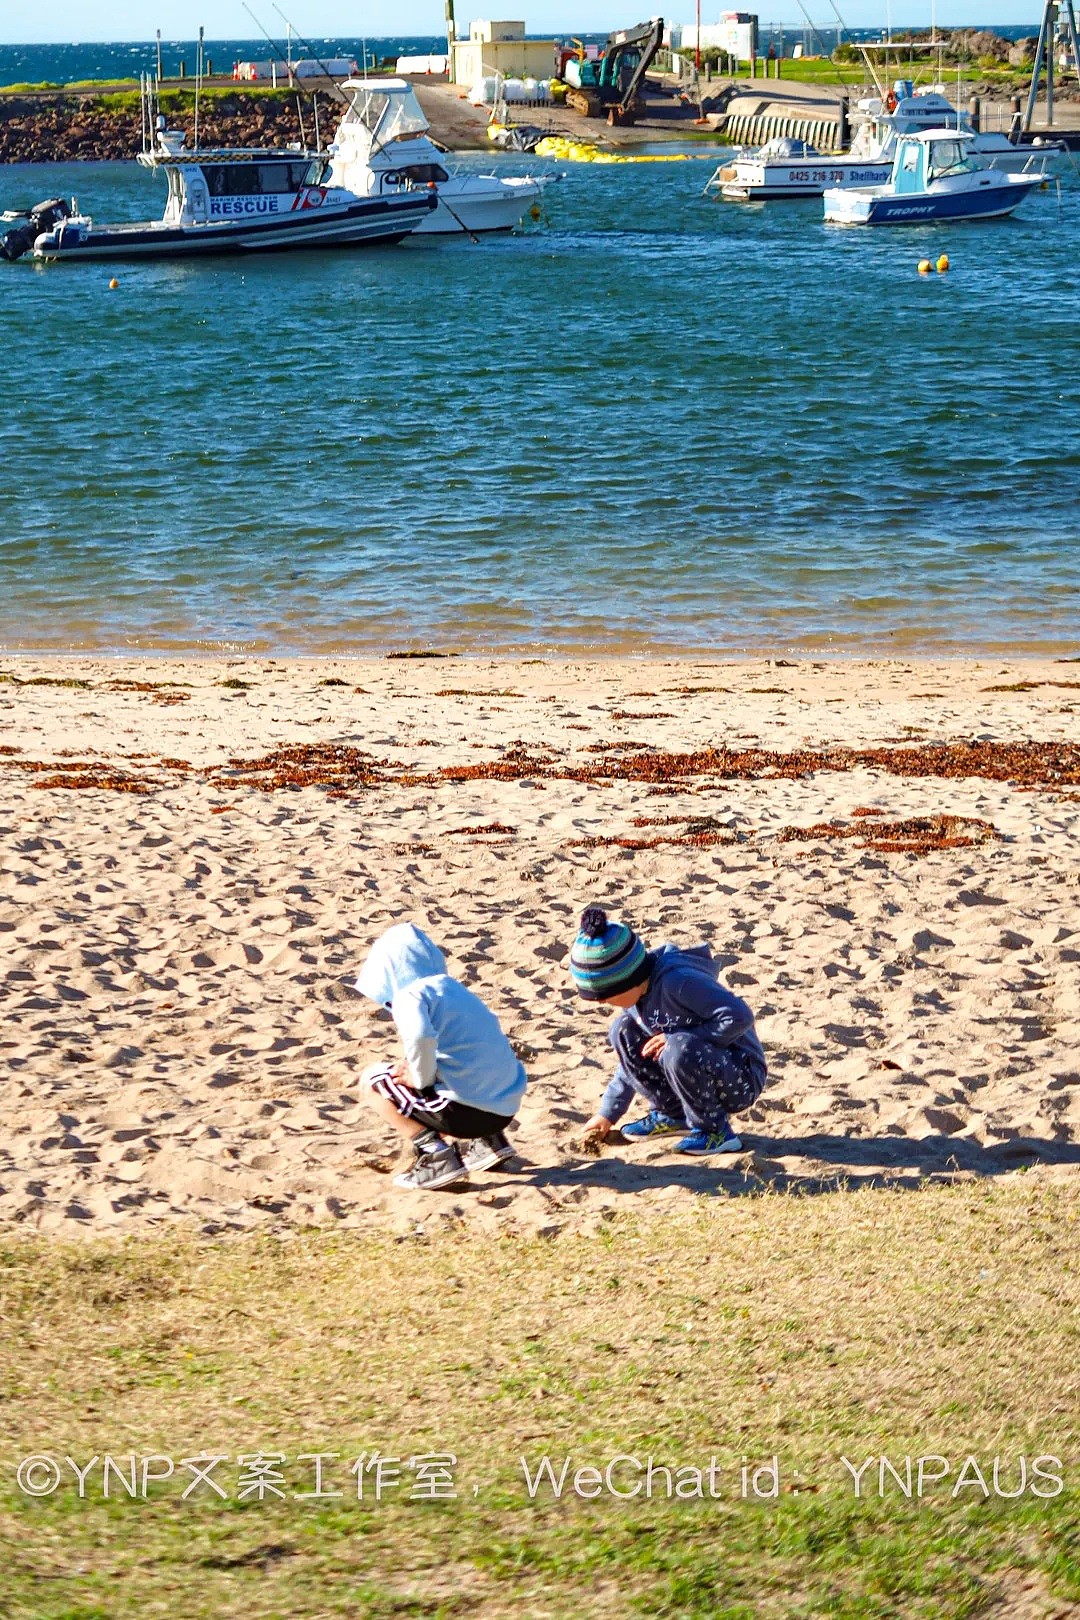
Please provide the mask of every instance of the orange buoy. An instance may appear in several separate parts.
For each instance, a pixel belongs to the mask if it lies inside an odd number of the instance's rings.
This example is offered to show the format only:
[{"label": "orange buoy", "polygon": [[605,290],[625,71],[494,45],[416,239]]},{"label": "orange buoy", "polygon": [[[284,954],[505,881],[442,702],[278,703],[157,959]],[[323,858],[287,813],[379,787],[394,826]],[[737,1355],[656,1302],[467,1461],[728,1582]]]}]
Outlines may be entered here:
[{"label": "orange buoy", "polygon": [[944,273],[948,271],[950,267],[950,262],[946,254],[941,254],[936,262],[936,268],[939,273]]}]

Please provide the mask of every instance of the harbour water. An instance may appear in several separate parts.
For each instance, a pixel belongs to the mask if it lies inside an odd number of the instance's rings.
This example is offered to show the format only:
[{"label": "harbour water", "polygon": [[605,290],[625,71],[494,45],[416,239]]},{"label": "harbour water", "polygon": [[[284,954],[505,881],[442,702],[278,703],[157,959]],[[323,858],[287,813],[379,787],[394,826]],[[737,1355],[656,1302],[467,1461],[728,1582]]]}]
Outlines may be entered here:
[{"label": "harbour water", "polygon": [[[1080,412],[1075,276],[1080,237],[1080,185],[1034,194],[1011,222],[873,232],[824,227],[820,201],[755,208],[702,200],[710,162],[696,162],[574,167],[547,193],[546,218],[511,237],[189,264],[0,266],[0,315],[7,397],[0,429],[5,518],[0,536],[0,643],[6,648],[262,649],[300,653],[409,647],[616,652],[810,648],[882,653],[990,649],[1078,651]],[[160,216],[163,188],[132,164],[0,169],[0,208],[73,192],[101,220]],[[916,261],[948,252],[949,274],[919,277]],[[472,159],[515,170],[535,159]]]}]

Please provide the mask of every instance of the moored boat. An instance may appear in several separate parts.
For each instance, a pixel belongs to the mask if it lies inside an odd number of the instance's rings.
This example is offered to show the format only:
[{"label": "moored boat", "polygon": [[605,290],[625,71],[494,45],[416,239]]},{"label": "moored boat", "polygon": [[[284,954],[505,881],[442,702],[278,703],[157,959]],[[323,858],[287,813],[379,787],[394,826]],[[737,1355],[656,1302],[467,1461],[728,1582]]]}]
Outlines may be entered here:
[{"label": "moored boat", "polygon": [[432,187],[439,206],[416,227],[419,234],[454,234],[512,230],[539,199],[549,177],[541,175],[509,176],[449,171],[444,162],[445,153],[430,139],[428,121],[410,84],[403,79],[348,79],[342,87],[348,103],[329,148],[329,181],[366,198],[391,199]]},{"label": "moored boat", "polygon": [[880,186],[854,189],[833,188],[824,193],[824,217],[827,222],[844,224],[895,225],[1001,217],[1013,213],[1030,191],[1044,183],[1043,173],[1017,174],[995,170],[971,152],[974,136],[951,129],[933,129],[899,138],[888,183]]},{"label": "moored boat", "polygon": [[822,156],[810,143],[791,137],[780,135],[756,152],[744,153],[719,166],[707,184],[706,192],[719,194],[727,200],[755,201],[820,196],[828,188],[885,184],[891,173],[891,157],[878,158],[868,157],[853,158],[849,155]]},{"label": "moored boat", "polygon": [[972,153],[992,169],[1020,174],[1048,173],[1063,147],[1051,141],[1038,146],[1016,145],[1002,133],[975,130],[966,114],[962,114],[936,89],[916,91],[910,80],[897,80],[886,96],[862,99],[852,117],[854,134],[847,152],[827,155],[801,140],[779,135],[757,151],[740,152],[718,167],[705,188],[707,193],[717,193],[727,200],[762,201],[822,195],[826,190],[857,188],[887,184],[898,140],[901,136],[945,128],[972,138]]},{"label": "moored boat", "polygon": [[897,80],[883,98],[874,96],[859,101],[852,117],[854,131],[848,156],[861,157],[886,154],[891,158],[898,137],[931,130],[948,129],[972,137],[971,153],[991,168],[1012,173],[1050,172],[1064,148],[1060,142],[1044,141],[1034,144],[1018,144],[1003,133],[976,129],[969,116],[955,107],[937,87],[916,89],[910,80]]},{"label": "moored boat", "polygon": [[311,149],[221,148],[187,147],[183,132],[166,130],[164,118],[152,112],[151,91],[144,105],[144,148],[136,159],[143,167],[166,173],[168,189],[164,216],[158,221],[96,225],[93,218],[58,198],[2,217],[7,229],[0,234],[0,256],[14,261],[30,251],[38,260],[170,257],[396,242],[409,234],[438,207],[434,191],[412,187],[384,195],[361,196],[336,183],[327,174],[326,154]]}]

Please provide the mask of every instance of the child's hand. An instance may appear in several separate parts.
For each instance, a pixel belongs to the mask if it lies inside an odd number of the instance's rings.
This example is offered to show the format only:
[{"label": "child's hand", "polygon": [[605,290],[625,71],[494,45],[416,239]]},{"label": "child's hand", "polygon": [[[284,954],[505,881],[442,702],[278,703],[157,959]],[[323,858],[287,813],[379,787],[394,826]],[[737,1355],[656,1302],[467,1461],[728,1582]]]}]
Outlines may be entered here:
[{"label": "child's hand", "polygon": [[612,1129],[612,1122],[602,1115],[596,1114],[586,1124],[583,1131],[583,1137],[587,1139],[592,1138],[602,1140],[606,1140]]},{"label": "child's hand", "polygon": [[406,1071],[404,1063],[398,1061],[388,1065],[388,1071],[390,1075],[394,1080],[399,1081],[404,1080]]},{"label": "child's hand", "polygon": [[662,1053],[666,1044],[666,1036],[662,1032],[650,1037],[643,1045],[641,1049],[641,1056],[647,1059],[655,1059]]}]

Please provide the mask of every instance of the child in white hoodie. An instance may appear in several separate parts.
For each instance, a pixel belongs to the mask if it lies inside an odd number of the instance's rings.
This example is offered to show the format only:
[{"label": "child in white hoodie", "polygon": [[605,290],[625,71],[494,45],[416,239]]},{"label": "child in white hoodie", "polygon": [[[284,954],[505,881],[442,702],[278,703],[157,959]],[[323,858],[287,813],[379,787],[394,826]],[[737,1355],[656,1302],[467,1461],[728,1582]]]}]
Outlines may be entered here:
[{"label": "child in white hoodie", "polygon": [[[485,1170],[511,1157],[514,1151],[504,1132],[515,1116],[526,1086],[526,1075],[495,1015],[476,995],[447,973],[444,955],[426,934],[410,923],[392,927],[377,939],[355,983],[358,992],[390,1010],[402,1042],[405,1062],[373,1064],[361,1077],[375,1110],[413,1144],[416,1157],[413,1167],[395,1178],[397,1185],[429,1191],[467,1178],[470,1170]],[[445,1136],[467,1140],[464,1153]]]}]

